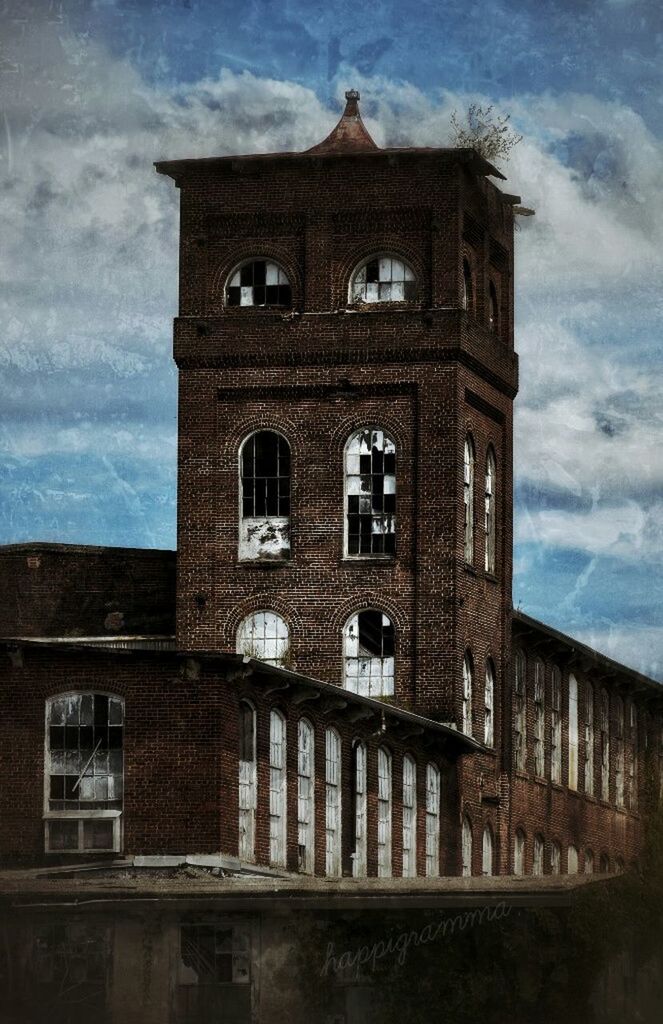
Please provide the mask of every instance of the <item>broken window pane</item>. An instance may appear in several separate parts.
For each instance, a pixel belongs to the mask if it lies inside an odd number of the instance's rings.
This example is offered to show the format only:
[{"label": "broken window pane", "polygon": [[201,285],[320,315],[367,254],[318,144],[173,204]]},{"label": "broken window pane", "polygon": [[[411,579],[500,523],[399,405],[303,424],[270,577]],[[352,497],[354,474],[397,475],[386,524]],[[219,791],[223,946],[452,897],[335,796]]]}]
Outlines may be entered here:
[{"label": "broken window pane", "polygon": [[403,301],[413,301],[416,297],[416,283],[413,271],[404,261],[388,254],[384,254],[370,259],[361,265],[355,272],[351,281],[349,299],[351,303],[365,302],[369,303]]},{"label": "broken window pane", "polygon": [[349,619],[345,629],[345,685],[347,689],[368,696],[388,696],[394,693],[394,628],[390,618],[380,611],[373,609],[367,609],[354,615]]},{"label": "broken window pane", "polygon": [[287,624],[279,615],[270,611],[258,611],[246,617],[240,625],[237,636],[237,652],[246,656],[264,661],[270,664],[280,666],[287,662],[289,655],[289,633]]},{"label": "broken window pane", "polygon": [[265,306],[290,307],[292,303],[291,286],[285,271],[277,264],[272,261],[262,260],[254,260],[246,263],[231,275],[226,288],[226,306]]},{"label": "broken window pane", "polygon": [[395,551],[395,535],[396,531],[395,502],[396,483],[395,472],[395,445],[391,438],[381,430],[366,428],[351,437],[346,447],[346,518],[347,528],[346,551],[348,555],[364,554],[371,555],[393,555]]}]

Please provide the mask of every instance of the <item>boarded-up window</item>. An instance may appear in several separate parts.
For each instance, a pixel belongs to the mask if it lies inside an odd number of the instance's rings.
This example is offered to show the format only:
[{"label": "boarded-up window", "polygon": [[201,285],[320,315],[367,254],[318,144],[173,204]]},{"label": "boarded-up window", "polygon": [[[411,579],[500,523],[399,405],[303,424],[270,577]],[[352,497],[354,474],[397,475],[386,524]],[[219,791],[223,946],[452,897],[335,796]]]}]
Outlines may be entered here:
[{"label": "boarded-up window", "polygon": [[494,672],[492,663],[489,659],[486,663],[485,688],[484,697],[484,742],[486,746],[492,747],[494,743]]},{"label": "boarded-up window", "polygon": [[241,560],[286,560],[290,554],[289,526],[291,470],[290,448],[286,439],[276,431],[264,430],[250,435],[242,445],[240,459],[241,481],[241,506],[239,556]]},{"label": "boarded-up window", "polygon": [[463,664],[463,682],[462,705],[462,731],[469,736],[473,734],[472,706],[473,688],[473,666],[471,654],[468,650],[464,655]]},{"label": "boarded-up window", "polygon": [[534,720],[533,731],[534,753],[534,765],[535,775],[543,778],[545,774],[545,667],[543,661],[537,657],[534,663]]},{"label": "boarded-up window", "polygon": [[557,666],[553,666],[551,676],[551,778],[553,782],[561,783],[562,779],[562,680],[561,671]]},{"label": "boarded-up window", "polygon": [[461,842],[461,864],[462,876],[467,877],[472,875],[473,840],[472,827],[469,817],[465,816],[462,823]]},{"label": "boarded-up window", "polygon": [[568,715],[569,719],[568,756],[568,784],[570,789],[577,790],[578,786],[578,684],[575,676],[570,673],[568,685]]},{"label": "boarded-up window", "polygon": [[370,258],[355,271],[351,281],[349,299],[351,303],[368,303],[413,301],[416,297],[416,283],[414,273],[405,261],[389,254],[382,254]]},{"label": "boarded-up window", "polygon": [[601,698],[600,739],[601,761],[601,799],[605,801],[609,801],[610,791],[610,712],[609,695],[605,689],[601,691]]},{"label": "boarded-up window", "polygon": [[288,626],[280,616],[273,611],[262,610],[253,613],[246,617],[240,625],[237,636],[237,652],[246,656],[257,659],[276,666],[283,666],[289,659],[289,635]]},{"label": "boarded-up window", "polygon": [[257,774],[256,751],[256,721],[255,710],[249,702],[242,700],[239,707],[239,859],[251,861],[255,856],[255,820],[257,801]]},{"label": "boarded-up window", "polygon": [[540,876],[544,874],[544,852],[545,846],[543,837],[540,835],[535,835],[533,847],[533,875]]},{"label": "boarded-up window", "polygon": [[377,846],[378,860],[378,877],[391,877],[392,873],[392,765],[390,752],[381,746],[378,750],[378,842]]},{"label": "boarded-up window", "polygon": [[355,804],[354,811],[355,845],[353,861],[353,877],[365,877],[367,870],[367,762],[366,747],[364,743],[357,741],[354,747],[354,796]]},{"label": "boarded-up window", "polygon": [[495,574],[496,562],[496,528],[495,509],[496,467],[494,451],[491,446],[487,451],[485,485],[485,504],[484,523],[485,545],[485,571],[491,574]]},{"label": "boarded-up window", "polygon": [[527,735],[526,724],[526,665],[524,652],[519,650],[515,652],[514,661],[514,720],[513,743],[513,760],[515,768],[519,770],[525,770],[526,766]]},{"label": "boarded-up window", "polygon": [[463,474],[464,518],[464,559],[467,564],[472,564],[474,560],[474,483],[475,461],[474,445],[471,437],[468,435],[465,440],[464,449]]},{"label": "boarded-up window", "polygon": [[525,834],[520,828],[516,832],[514,842],[514,874],[521,877],[524,873],[525,867],[525,847],[526,839]]},{"label": "boarded-up window", "polygon": [[440,848],[440,770],[435,764],[428,762],[426,772],[426,876],[436,878],[439,874]]},{"label": "boarded-up window", "polygon": [[584,754],[585,758],[584,769],[584,782],[585,792],[589,795],[594,795],[594,745],[595,741],[594,724],[594,691],[590,681],[585,681],[585,747]]},{"label": "boarded-up window", "polygon": [[368,609],[351,616],[346,625],[344,633],[345,661],[345,686],[348,690],[367,696],[391,696],[394,692],[394,629],[390,618],[380,610]]},{"label": "boarded-up window", "polygon": [[270,714],[270,818],[269,823],[270,863],[275,866],[284,866],[286,862],[286,732],[285,719],[279,711],[273,709]]},{"label": "boarded-up window", "polygon": [[396,448],[393,439],[380,428],[365,428],[352,435],[346,446],[346,554],[350,556],[394,556],[396,548]]},{"label": "boarded-up window", "polygon": [[245,307],[258,306],[290,307],[292,302],[291,286],[285,271],[275,262],[263,259],[249,260],[232,273],[226,286],[225,301],[227,306],[241,306]]},{"label": "boarded-up window", "polygon": [[403,761],[403,799],[402,803],[403,821],[403,852],[402,873],[404,877],[416,877],[416,796],[417,776],[415,760],[409,755],[405,755]]},{"label": "boarded-up window", "polygon": [[312,874],[314,866],[314,738],[313,727],[307,719],[300,719],[298,726],[298,866],[300,871]]},{"label": "boarded-up window", "polygon": [[326,729],[326,772],[325,776],[326,788],[326,871],[327,876],[337,877],[341,875],[341,741],[338,733],[334,728]]},{"label": "boarded-up window", "polygon": [[490,825],[486,824],[483,831],[482,844],[482,876],[492,876],[494,872],[494,864],[493,833]]}]

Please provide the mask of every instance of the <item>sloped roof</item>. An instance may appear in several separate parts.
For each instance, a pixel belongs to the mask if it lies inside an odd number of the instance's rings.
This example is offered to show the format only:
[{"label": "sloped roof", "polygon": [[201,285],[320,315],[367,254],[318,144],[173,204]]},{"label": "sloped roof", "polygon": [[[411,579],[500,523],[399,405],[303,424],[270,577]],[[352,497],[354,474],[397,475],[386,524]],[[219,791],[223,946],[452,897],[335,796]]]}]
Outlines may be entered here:
[{"label": "sloped roof", "polygon": [[380,148],[373,140],[363,123],[359,109],[360,93],[354,89],[345,92],[346,105],[342,116],[334,128],[323,141],[305,151],[312,155],[321,155],[331,153],[345,153],[376,150]]}]

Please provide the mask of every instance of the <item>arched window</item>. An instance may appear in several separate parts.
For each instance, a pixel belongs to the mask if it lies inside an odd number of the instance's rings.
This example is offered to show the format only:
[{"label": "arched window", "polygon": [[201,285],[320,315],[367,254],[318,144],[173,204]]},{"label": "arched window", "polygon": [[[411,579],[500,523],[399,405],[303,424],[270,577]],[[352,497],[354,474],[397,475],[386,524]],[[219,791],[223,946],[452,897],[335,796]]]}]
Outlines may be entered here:
[{"label": "arched window", "polygon": [[463,309],[470,311],[474,308],[473,280],[471,267],[468,258],[463,258],[463,280],[462,303]]},{"label": "arched window", "polygon": [[472,876],[472,862],[473,840],[472,826],[468,817],[464,815],[462,824],[461,843],[461,852],[462,860],[461,864],[462,870],[462,876],[467,877]]},{"label": "arched window", "polygon": [[585,852],[584,863],[584,874],[592,874],[594,871],[594,855],[592,850],[588,848]]},{"label": "arched window", "polygon": [[354,756],[354,792],[355,812],[354,816],[355,844],[353,862],[353,877],[365,877],[367,870],[367,756],[365,743],[356,740],[353,750]]},{"label": "arched window", "polygon": [[377,845],[378,863],[378,877],[391,877],[392,871],[392,844],[391,839],[392,817],[392,768],[391,753],[381,746],[378,750],[378,841]]},{"label": "arched window", "polygon": [[463,493],[464,497],[464,559],[467,564],[472,564],[474,560],[474,472],[475,462],[474,445],[472,439],[468,434],[465,441],[464,448],[463,479],[464,485]]},{"label": "arched window", "polygon": [[585,681],[585,742],[584,755],[585,759],[584,766],[584,786],[586,794],[593,796],[594,792],[594,744],[595,740],[594,731],[594,692],[592,684],[588,681]]},{"label": "arched window", "polygon": [[315,827],[314,808],[314,732],[312,724],[303,717],[298,724],[298,869],[305,873],[314,873],[314,831]]},{"label": "arched window", "polygon": [[491,574],[495,574],[496,564],[496,532],[495,509],[496,467],[494,451],[491,446],[487,451],[485,482],[485,510],[484,523],[485,545],[485,571]]},{"label": "arched window", "polygon": [[472,705],[473,685],[473,668],[472,657],[469,650],[464,654],[463,667],[463,686],[462,709],[462,731],[468,735],[473,735]]},{"label": "arched window", "polygon": [[250,614],[241,622],[237,636],[237,653],[277,666],[283,666],[289,659],[289,633],[287,624],[279,615],[272,611],[262,610]]},{"label": "arched window", "polygon": [[403,877],[416,877],[416,795],[417,781],[416,764],[411,755],[406,754],[403,759],[403,800],[402,805],[403,823],[403,850],[402,871]]},{"label": "arched window", "polygon": [[119,697],[87,692],[67,694],[46,701],[45,790],[46,852],[119,852],[121,845],[121,816],[123,808],[123,744],[124,702]]},{"label": "arched window", "polygon": [[534,747],[534,757],[535,775],[541,778],[545,776],[545,667],[543,662],[540,658],[536,658],[534,664],[534,727],[533,731]]},{"label": "arched window", "polygon": [[527,741],[526,718],[526,665],[525,656],[522,650],[516,650],[514,657],[514,710],[513,757],[515,769],[525,770],[526,766]]},{"label": "arched window", "polygon": [[625,870],[625,861],[621,856],[617,856],[615,863],[615,869],[617,873],[622,874]]},{"label": "arched window", "polygon": [[439,865],[440,853],[439,849],[440,831],[440,770],[434,763],[428,762],[426,772],[426,877],[435,877],[439,876]]},{"label": "arched window", "polygon": [[327,728],[326,733],[326,773],[325,777],[326,793],[326,875],[333,877],[341,876],[341,741],[338,732],[332,728]]},{"label": "arched window", "polygon": [[610,789],[609,785],[610,779],[610,732],[609,728],[610,722],[610,706],[608,693],[604,688],[601,692],[600,742],[601,758],[601,800],[608,801],[610,797]]},{"label": "arched window", "polygon": [[556,875],[560,875],[561,871],[561,848],[558,842],[554,841],[551,844],[551,874]]},{"label": "arched window", "polygon": [[538,876],[542,876],[544,873],[544,853],[545,845],[543,836],[538,834],[534,836],[533,851],[533,875]]},{"label": "arched window", "polygon": [[239,860],[252,861],[255,856],[255,820],[257,801],[256,723],[256,713],[252,705],[247,700],[241,700],[239,705]]},{"label": "arched window", "polygon": [[394,440],[380,428],[364,428],[351,436],[346,446],[345,456],[346,504],[346,556],[391,556],[395,555],[396,525],[396,450]]},{"label": "arched window", "polygon": [[624,703],[622,698],[617,696],[615,703],[616,707],[616,750],[615,773],[615,797],[617,806],[621,807],[625,806],[624,778],[625,770],[624,716]]},{"label": "arched window", "polygon": [[570,789],[577,790],[578,786],[578,684],[575,676],[570,673],[568,684],[568,714],[569,718],[568,753],[568,784]]},{"label": "arched window", "polygon": [[243,442],[240,453],[241,493],[241,508],[239,554],[240,560],[286,560],[290,554],[289,524],[290,508],[290,448],[285,438],[275,431],[263,430],[252,434]]},{"label": "arched window", "polygon": [[518,876],[523,876],[525,869],[525,848],[526,838],[523,829],[518,829],[515,834],[514,843],[514,874]]},{"label": "arched window", "polygon": [[390,254],[386,253],[370,257],[360,265],[352,276],[349,293],[349,303],[365,303],[413,301],[416,297],[416,279],[411,267],[403,260]]},{"label": "arched window", "polygon": [[579,869],[579,862],[578,849],[573,845],[569,845],[567,853],[567,874],[577,874]]},{"label": "arched window", "polygon": [[270,712],[270,752],[269,757],[270,779],[270,807],[269,828],[270,864],[277,866],[285,866],[286,860],[286,728],[284,716],[277,709]]},{"label": "arched window", "polygon": [[259,307],[269,306],[278,307],[290,307],[292,303],[291,285],[283,268],[273,261],[264,259],[252,259],[243,263],[231,273],[226,286],[225,301],[226,306]]},{"label": "arched window", "polygon": [[562,779],[562,679],[561,671],[557,666],[553,666],[551,674],[551,778],[553,782],[561,783]]},{"label": "arched window", "polygon": [[603,874],[610,873],[611,868],[610,865],[610,858],[608,854],[604,852],[600,857],[600,873]]},{"label": "arched window", "polygon": [[492,663],[489,658],[486,663],[485,685],[484,698],[484,742],[486,746],[492,747],[494,743],[494,671]]},{"label": "arched window", "polygon": [[344,639],[345,686],[348,690],[367,696],[389,696],[394,694],[394,627],[388,616],[379,610],[367,609],[351,616],[345,626]]},{"label": "arched window", "polygon": [[494,850],[493,833],[489,824],[485,824],[483,832],[482,847],[482,872],[483,876],[492,876],[494,872]]},{"label": "arched window", "polygon": [[488,308],[488,319],[489,329],[494,332],[497,332],[499,327],[499,314],[497,294],[494,282],[490,281],[489,285]]}]

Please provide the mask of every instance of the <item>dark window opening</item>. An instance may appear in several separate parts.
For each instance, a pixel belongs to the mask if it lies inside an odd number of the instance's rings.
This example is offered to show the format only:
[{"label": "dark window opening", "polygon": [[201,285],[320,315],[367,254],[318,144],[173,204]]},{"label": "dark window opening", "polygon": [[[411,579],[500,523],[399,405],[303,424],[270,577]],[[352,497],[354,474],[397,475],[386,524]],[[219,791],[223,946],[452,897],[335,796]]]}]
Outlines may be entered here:
[{"label": "dark window opening", "polygon": [[226,306],[265,306],[290,307],[292,303],[291,286],[285,273],[274,261],[256,260],[245,264],[232,275],[226,289]]},{"label": "dark window opening", "polygon": [[242,448],[242,509],[244,518],[265,517],[288,517],[290,510],[290,450],[287,441],[280,435],[272,431],[260,431],[247,439]]},{"label": "dark window opening", "polygon": [[470,311],[473,307],[473,289],[472,274],[469,262],[466,258],[463,261],[463,308]]},{"label": "dark window opening", "polygon": [[347,503],[347,554],[394,555],[396,534],[396,502],[395,447],[393,442],[383,431],[367,429],[359,432],[349,442],[346,455]]},{"label": "dark window opening", "polygon": [[491,331],[497,332],[498,328],[498,304],[497,295],[494,283],[491,280],[489,287],[489,327]]},{"label": "dark window opening", "polygon": [[[49,797],[48,810],[53,811],[86,809],[121,810],[123,791],[123,712],[121,700],[98,694],[80,694],[56,699],[50,702],[48,714],[48,753]],[[51,823],[51,843],[63,844],[61,848],[66,848],[71,838],[69,824],[61,823],[56,827]],[[97,847],[100,842],[91,840],[91,845]],[[106,835],[108,826],[104,825]]]}]

